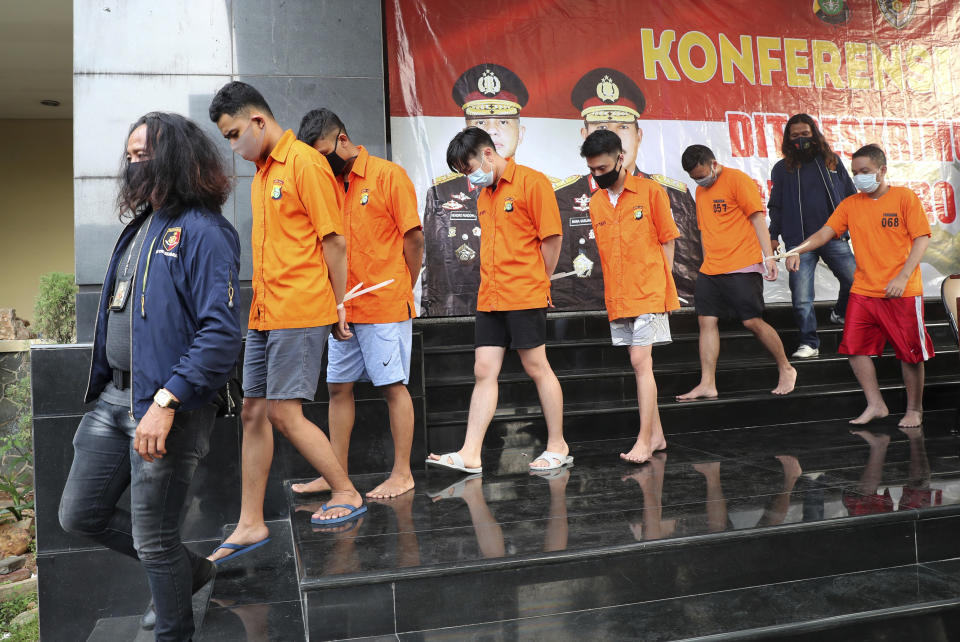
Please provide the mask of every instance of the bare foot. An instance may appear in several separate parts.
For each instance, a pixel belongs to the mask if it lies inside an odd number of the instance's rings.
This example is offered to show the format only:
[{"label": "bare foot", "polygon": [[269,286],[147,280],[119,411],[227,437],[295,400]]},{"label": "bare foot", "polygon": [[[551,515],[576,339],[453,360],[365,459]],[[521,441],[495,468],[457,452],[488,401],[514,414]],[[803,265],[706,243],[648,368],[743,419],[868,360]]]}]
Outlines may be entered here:
[{"label": "bare foot", "polygon": [[786,395],[790,393],[794,390],[797,377],[797,371],[791,366],[780,370],[779,380],[776,388],[771,391],[772,394],[777,395]]},{"label": "bare foot", "polygon": [[[248,526],[242,526],[238,525],[234,532],[223,542],[245,546],[250,545],[269,537],[269,530],[265,523],[261,522],[259,524]],[[216,561],[236,552],[230,549],[220,548],[206,558],[212,561]]]},{"label": "bare foot", "polygon": [[912,410],[907,410],[904,416],[898,424],[899,427],[904,428],[914,428],[922,425],[922,411]]},{"label": "bare foot", "polygon": [[636,464],[642,464],[650,460],[654,450],[647,444],[642,442],[639,437],[636,442],[629,452],[625,453],[620,453],[620,458],[625,461]]},{"label": "bare foot", "polygon": [[707,386],[702,383],[689,392],[675,397],[677,401],[690,401],[698,399],[712,399],[717,398],[718,394],[717,390],[715,386]]},{"label": "bare foot", "polygon": [[796,481],[802,473],[802,469],[797,458],[791,455],[779,455],[775,457],[781,462],[784,474],[785,480],[791,483]]},{"label": "bare foot", "polygon": [[325,511],[319,511],[313,515],[313,518],[321,521],[339,518],[350,514],[351,510],[341,507],[334,507],[335,505],[342,504],[351,506],[358,508],[363,505],[363,499],[359,493],[354,490],[352,491],[336,491],[332,492],[331,498],[327,503],[328,509]]},{"label": "bare foot", "polygon": [[884,418],[889,414],[888,408],[884,404],[878,407],[868,406],[862,414],[858,417],[849,421],[850,424],[857,425],[864,425],[875,419]]},{"label": "bare foot", "polygon": [[667,443],[664,437],[661,437],[659,440],[651,444],[651,451],[661,451],[667,449]]},{"label": "bare foot", "polygon": [[331,490],[329,485],[324,478],[319,477],[308,483],[297,483],[291,485],[291,489],[294,493],[303,494],[311,494],[323,492]]},{"label": "bare foot", "polygon": [[389,478],[379,485],[365,494],[369,498],[374,498],[378,499],[393,498],[408,492],[414,488],[414,481],[411,474],[407,473],[406,475],[391,474]]}]

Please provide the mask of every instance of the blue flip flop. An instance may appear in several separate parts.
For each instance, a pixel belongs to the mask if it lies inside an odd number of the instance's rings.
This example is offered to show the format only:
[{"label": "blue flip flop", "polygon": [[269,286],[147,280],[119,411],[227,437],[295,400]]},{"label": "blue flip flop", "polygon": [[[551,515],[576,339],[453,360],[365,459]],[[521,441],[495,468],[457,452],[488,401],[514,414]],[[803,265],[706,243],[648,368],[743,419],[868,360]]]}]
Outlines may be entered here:
[{"label": "blue flip flop", "polygon": [[214,549],[213,553],[221,549],[233,550],[234,552],[222,558],[215,560],[214,563],[218,566],[226,561],[234,559],[260,547],[269,542],[271,538],[269,537],[249,545],[244,545],[229,543],[225,543]]},{"label": "blue flip flop", "polygon": [[346,515],[336,518],[322,520],[318,518],[311,518],[311,523],[321,525],[329,525],[341,523],[354,519],[358,517],[367,511],[367,506],[364,504],[358,507],[346,504],[340,505],[331,505],[323,504],[321,507],[321,512],[324,512],[331,508],[344,508],[351,509],[351,512]]}]

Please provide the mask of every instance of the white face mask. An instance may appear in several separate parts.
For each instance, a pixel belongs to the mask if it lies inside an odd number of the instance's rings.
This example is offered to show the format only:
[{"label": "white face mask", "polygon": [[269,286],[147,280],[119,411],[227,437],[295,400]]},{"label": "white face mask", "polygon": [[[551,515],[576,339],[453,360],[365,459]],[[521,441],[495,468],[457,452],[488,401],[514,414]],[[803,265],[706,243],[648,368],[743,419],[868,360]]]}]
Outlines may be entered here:
[{"label": "white face mask", "polygon": [[493,168],[488,172],[483,172],[483,159],[481,156],[481,163],[479,168],[467,175],[468,180],[475,186],[483,188],[492,185],[494,175]]},{"label": "white face mask", "polygon": [[858,174],[854,175],[853,180],[855,187],[862,192],[868,193],[872,193],[878,189],[879,185],[878,177],[877,173],[873,173],[869,174]]},{"label": "white face mask", "polygon": [[251,121],[249,126],[235,139],[231,143],[231,147],[233,151],[246,160],[253,162],[259,161],[263,137],[263,131],[257,127],[256,123]]},{"label": "white face mask", "polygon": [[696,183],[700,186],[704,188],[709,188],[714,184],[717,179],[717,175],[714,169],[711,166],[711,172],[709,175],[699,179],[694,179]]}]

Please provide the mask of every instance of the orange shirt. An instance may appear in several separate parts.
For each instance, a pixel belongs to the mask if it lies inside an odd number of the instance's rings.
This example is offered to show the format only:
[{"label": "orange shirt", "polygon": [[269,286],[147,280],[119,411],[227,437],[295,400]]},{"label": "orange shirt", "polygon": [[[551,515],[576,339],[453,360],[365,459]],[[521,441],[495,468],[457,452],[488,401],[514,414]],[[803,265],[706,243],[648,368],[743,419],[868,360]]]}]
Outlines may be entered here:
[{"label": "orange shirt", "polygon": [[764,212],[761,196],[753,180],[745,173],[734,168],[723,167],[711,188],[696,187],[696,203],[698,226],[701,232],[704,258],[700,271],[709,275],[726,274],[762,262],[762,250],[754,228],[748,217],[755,212]]},{"label": "orange shirt", "polygon": [[[931,234],[930,226],[919,199],[913,191],[904,187],[891,186],[886,194],[877,199],[871,198],[868,194],[860,193],[848,197],[841,202],[826,223],[838,236],[849,230],[856,261],[856,269],[851,292],[872,297],[885,297],[886,286],[903,269],[914,239]],[[910,276],[903,293],[903,297],[923,295],[921,273],[919,265]]]},{"label": "orange shirt", "polygon": [[[402,321],[416,316],[410,273],[403,256],[404,233],[421,226],[414,185],[400,165],[370,155],[363,146],[359,146],[360,151],[346,180],[347,188],[343,210],[344,234],[346,238],[348,268],[347,291],[362,281],[363,289],[393,278],[393,283],[345,302],[347,321],[358,323],[388,323]],[[337,180],[342,190],[345,179],[341,177]]]},{"label": "orange shirt", "polygon": [[252,281],[253,295],[249,318],[249,328],[259,330],[312,327],[327,325],[337,322],[336,303],[323,254],[321,239],[331,233],[342,233],[341,214],[342,194],[326,160],[313,148],[296,139],[292,131],[287,130],[273,150],[264,165],[258,168],[251,185],[253,274]]},{"label": "orange shirt", "polygon": [[680,307],[674,279],[667,265],[662,244],[681,236],[672,217],[667,192],[655,181],[635,176],[627,176],[616,206],[611,203],[606,189],[597,190],[590,199],[590,214],[603,270],[606,308],[610,320],[675,310]]},{"label": "orange shirt", "polygon": [[496,186],[483,188],[477,198],[477,205],[481,236],[481,281],[478,294],[477,311],[502,311],[546,308],[549,302],[550,282],[541,252],[541,240],[562,233],[561,219],[551,183],[543,173],[515,163],[511,158]]}]

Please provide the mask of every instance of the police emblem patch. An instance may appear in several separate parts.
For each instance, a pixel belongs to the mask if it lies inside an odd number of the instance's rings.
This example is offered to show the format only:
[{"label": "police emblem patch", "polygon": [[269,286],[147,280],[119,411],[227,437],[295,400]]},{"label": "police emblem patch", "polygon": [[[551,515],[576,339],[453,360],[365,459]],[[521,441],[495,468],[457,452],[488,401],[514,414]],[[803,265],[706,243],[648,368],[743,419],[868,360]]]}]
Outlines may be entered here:
[{"label": "police emblem patch", "polygon": [[454,211],[464,209],[465,206],[460,203],[453,200],[451,200],[442,204],[441,207],[446,210],[450,211]]},{"label": "police emblem patch", "polygon": [[901,29],[907,26],[916,15],[918,0],[877,0],[878,7],[887,22],[896,29]]},{"label": "police emblem patch", "polygon": [[573,261],[573,265],[577,278],[587,278],[591,276],[593,264],[595,263],[591,260],[581,251]]},{"label": "police emblem patch", "polygon": [[620,95],[619,88],[609,75],[604,75],[596,86],[597,97],[607,103],[612,103],[617,101]]},{"label": "police emblem patch", "polygon": [[845,23],[850,19],[850,11],[846,4],[846,0],[813,0],[813,12],[820,20],[829,24],[837,25]]},{"label": "police emblem patch", "polygon": [[459,247],[455,250],[455,254],[460,262],[468,262],[473,260],[476,256],[476,252],[465,243]]},{"label": "police emblem patch", "polygon": [[514,209],[514,199],[511,197],[507,197],[505,201],[504,208],[504,212],[512,212]]},{"label": "police emblem patch", "polygon": [[501,88],[501,83],[499,78],[490,69],[486,69],[478,80],[478,89],[482,94],[489,95],[495,95],[499,93]]},{"label": "police emblem patch", "polygon": [[364,188],[361,193],[360,203],[361,205],[365,205],[368,203],[369,199],[369,190],[368,188]]},{"label": "police emblem patch", "polygon": [[633,215],[635,220],[640,220],[644,217],[643,206],[639,206],[634,209]]},{"label": "police emblem patch", "polygon": [[271,194],[271,198],[275,200],[279,200],[282,195],[282,189],[280,185],[274,185]]},{"label": "police emblem patch", "polygon": [[166,230],[164,234],[162,244],[165,251],[170,252],[179,245],[181,239],[182,227],[173,227]]},{"label": "police emblem patch", "polygon": [[575,204],[573,208],[574,210],[584,212],[589,210],[589,205],[590,197],[584,193],[579,196],[573,199]]},{"label": "police emblem patch", "polygon": [[449,227],[448,230],[448,238],[455,238],[457,233],[456,228],[454,227]]}]

